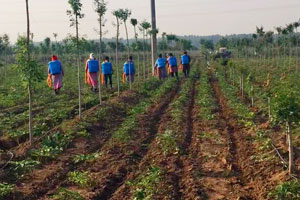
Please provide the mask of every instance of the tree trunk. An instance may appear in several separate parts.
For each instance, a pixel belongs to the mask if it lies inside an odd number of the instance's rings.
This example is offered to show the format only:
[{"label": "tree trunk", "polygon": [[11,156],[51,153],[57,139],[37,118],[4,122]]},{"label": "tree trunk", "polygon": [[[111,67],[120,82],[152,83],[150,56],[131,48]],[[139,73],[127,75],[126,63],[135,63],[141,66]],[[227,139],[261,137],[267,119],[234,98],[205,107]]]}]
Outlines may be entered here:
[{"label": "tree trunk", "polygon": [[[28,84],[29,103],[29,137],[30,145],[32,145],[33,127],[33,121],[32,104],[32,95],[31,80],[27,80],[29,81]],[[30,43],[30,24],[29,13],[29,9],[28,0],[26,0],[26,5],[27,23],[27,46],[26,44],[27,52],[27,64],[28,64],[30,57],[30,51],[29,47]]]},{"label": "tree trunk", "polygon": [[154,77],[154,72],[155,62],[157,51],[157,41],[156,24],[156,15],[155,0],[151,0],[151,10],[152,26],[152,41],[151,45],[152,55],[152,63],[151,61],[152,74]]},{"label": "tree trunk", "polygon": [[289,174],[292,175],[294,167],[294,161],[293,150],[293,146],[292,139],[290,131],[290,126],[291,125],[287,124],[287,135],[288,139],[289,153]]},{"label": "tree trunk", "polygon": [[76,59],[77,63],[77,69],[78,85],[78,89],[79,105],[79,121],[81,118],[81,87],[80,74],[80,70],[79,55],[80,57],[79,50],[79,39],[78,22],[78,17],[76,14],[76,35],[77,51],[77,55]]},{"label": "tree trunk", "polygon": [[[127,46],[127,51],[128,49],[127,54],[127,59],[129,59],[130,53],[130,49],[129,42],[128,33],[126,21],[124,21],[125,30],[126,32]],[[129,72],[129,85],[130,91],[132,88],[131,79],[131,75]]]},{"label": "tree trunk", "polygon": [[144,77],[144,82],[146,78],[146,63],[144,62],[146,62],[145,47],[145,30],[143,30],[143,69],[144,67],[143,71],[144,75],[143,73]]},{"label": "tree trunk", "polygon": [[32,105],[32,92],[31,83],[29,83],[28,87],[29,103],[29,137],[30,145],[32,145],[33,133],[33,120]]},{"label": "tree trunk", "polygon": [[120,96],[120,81],[119,74],[118,59],[118,46],[119,40],[118,42],[119,38],[119,20],[116,16],[117,20],[117,29],[116,44],[116,59],[115,63],[116,61],[117,75],[117,80],[118,84],[117,82],[118,92],[118,96]]},{"label": "tree trunk", "polygon": [[[100,41],[99,46],[99,77],[98,75],[99,79],[98,85],[99,91],[99,104],[102,105],[102,101],[101,88],[101,72],[102,66],[101,68],[102,52],[102,17],[100,13],[99,15],[99,29],[100,27],[99,32],[100,30],[99,35],[99,43]],[[99,4],[98,6],[100,6]]]}]

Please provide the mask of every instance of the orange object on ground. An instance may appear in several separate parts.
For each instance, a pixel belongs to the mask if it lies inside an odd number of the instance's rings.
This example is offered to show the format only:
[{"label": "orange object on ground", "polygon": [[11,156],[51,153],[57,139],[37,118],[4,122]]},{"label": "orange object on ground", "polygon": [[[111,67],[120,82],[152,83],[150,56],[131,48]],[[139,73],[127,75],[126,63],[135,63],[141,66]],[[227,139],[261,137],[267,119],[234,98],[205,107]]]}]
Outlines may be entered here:
[{"label": "orange object on ground", "polygon": [[105,84],[104,75],[104,74],[99,75],[101,76],[101,84],[105,85],[103,84]]},{"label": "orange object on ground", "polygon": [[168,74],[171,74],[172,71],[171,66],[168,66]]},{"label": "orange object on ground", "polygon": [[127,82],[126,81],[126,75],[127,74],[123,73],[123,83]]},{"label": "orange object on ground", "polygon": [[50,88],[52,87],[52,85],[51,74],[48,74],[47,83]]},{"label": "orange object on ground", "polygon": [[86,70],[85,75],[85,82],[86,84],[90,84],[91,86],[89,74]]}]

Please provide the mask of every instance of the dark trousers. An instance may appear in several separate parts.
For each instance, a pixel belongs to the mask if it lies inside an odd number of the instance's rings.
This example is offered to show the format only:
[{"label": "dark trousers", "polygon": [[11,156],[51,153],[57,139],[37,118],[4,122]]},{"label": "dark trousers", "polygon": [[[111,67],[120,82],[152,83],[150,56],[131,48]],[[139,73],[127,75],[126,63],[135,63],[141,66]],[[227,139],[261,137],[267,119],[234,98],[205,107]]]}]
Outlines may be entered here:
[{"label": "dark trousers", "polygon": [[188,64],[183,64],[183,72],[185,77],[189,76],[190,70],[190,65]]},{"label": "dark trousers", "polygon": [[109,78],[109,82],[111,89],[112,87],[112,74],[106,74],[104,75],[105,85],[107,89],[108,80]]},{"label": "dark trousers", "polygon": [[174,77],[175,74],[178,79],[178,72],[171,72],[171,77]]}]

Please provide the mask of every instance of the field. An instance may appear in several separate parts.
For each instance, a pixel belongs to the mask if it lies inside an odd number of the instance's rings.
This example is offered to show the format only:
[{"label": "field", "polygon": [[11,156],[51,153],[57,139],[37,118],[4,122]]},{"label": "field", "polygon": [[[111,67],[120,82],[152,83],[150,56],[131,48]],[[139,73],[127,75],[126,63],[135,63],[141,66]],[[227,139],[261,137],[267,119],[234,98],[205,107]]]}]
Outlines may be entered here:
[{"label": "field", "polygon": [[[298,83],[299,79],[296,70],[297,62],[295,58],[288,63],[290,75],[283,75],[281,64],[275,58],[233,57],[225,68],[217,60],[207,67],[203,57],[198,53],[194,53],[191,74],[186,80],[180,72],[180,80],[169,78],[163,81],[151,76],[150,67],[144,81],[142,76],[134,83],[131,91],[126,83],[121,85],[121,95],[117,97],[115,81],[113,90],[103,89],[103,104],[99,106],[98,96],[90,92],[88,87],[83,88],[83,115],[81,121],[77,117],[78,113],[75,76],[76,72],[71,59],[62,58],[68,72],[65,78],[65,87],[58,97],[43,82],[37,85],[34,106],[34,138],[32,146],[28,144],[26,91],[23,92],[12,67],[6,71],[6,77],[1,78],[0,127],[1,160],[0,171],[0,198],[16,200],[53,199],[63,200],[69,199],[184,199],[285,199],[284,190],[289,191],[294,189],[299,196],[299,182],[293,180],[299,175],[299,130],[293,128],[293,136],[295,156],[295,172],[291,179],[287,171],[288,149],[285,136],[285,127],[274,123],[268,118],[272,113],[273,100],[272,91],[283,85],[283,79],[288,83]],[[299,84],[294,84],[293,89],[297,88]],[[296,196],[289,199],[300,199]]]}]

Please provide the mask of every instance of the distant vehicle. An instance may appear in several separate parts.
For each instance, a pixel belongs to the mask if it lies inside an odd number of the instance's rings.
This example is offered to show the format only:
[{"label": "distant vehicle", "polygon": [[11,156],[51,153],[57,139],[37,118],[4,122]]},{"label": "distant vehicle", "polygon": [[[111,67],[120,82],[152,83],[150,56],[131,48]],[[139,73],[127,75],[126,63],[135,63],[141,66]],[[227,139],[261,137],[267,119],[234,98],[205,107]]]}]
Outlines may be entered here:
[{"label": "distant vehicle", "polygon": [[214,56],[214,60],[221,58],[226,59],[232,58],[231,57],[232,54],[230,50],[229,52],[226,47],[223,47],[219,48],[218,52],[217,50]]}]

